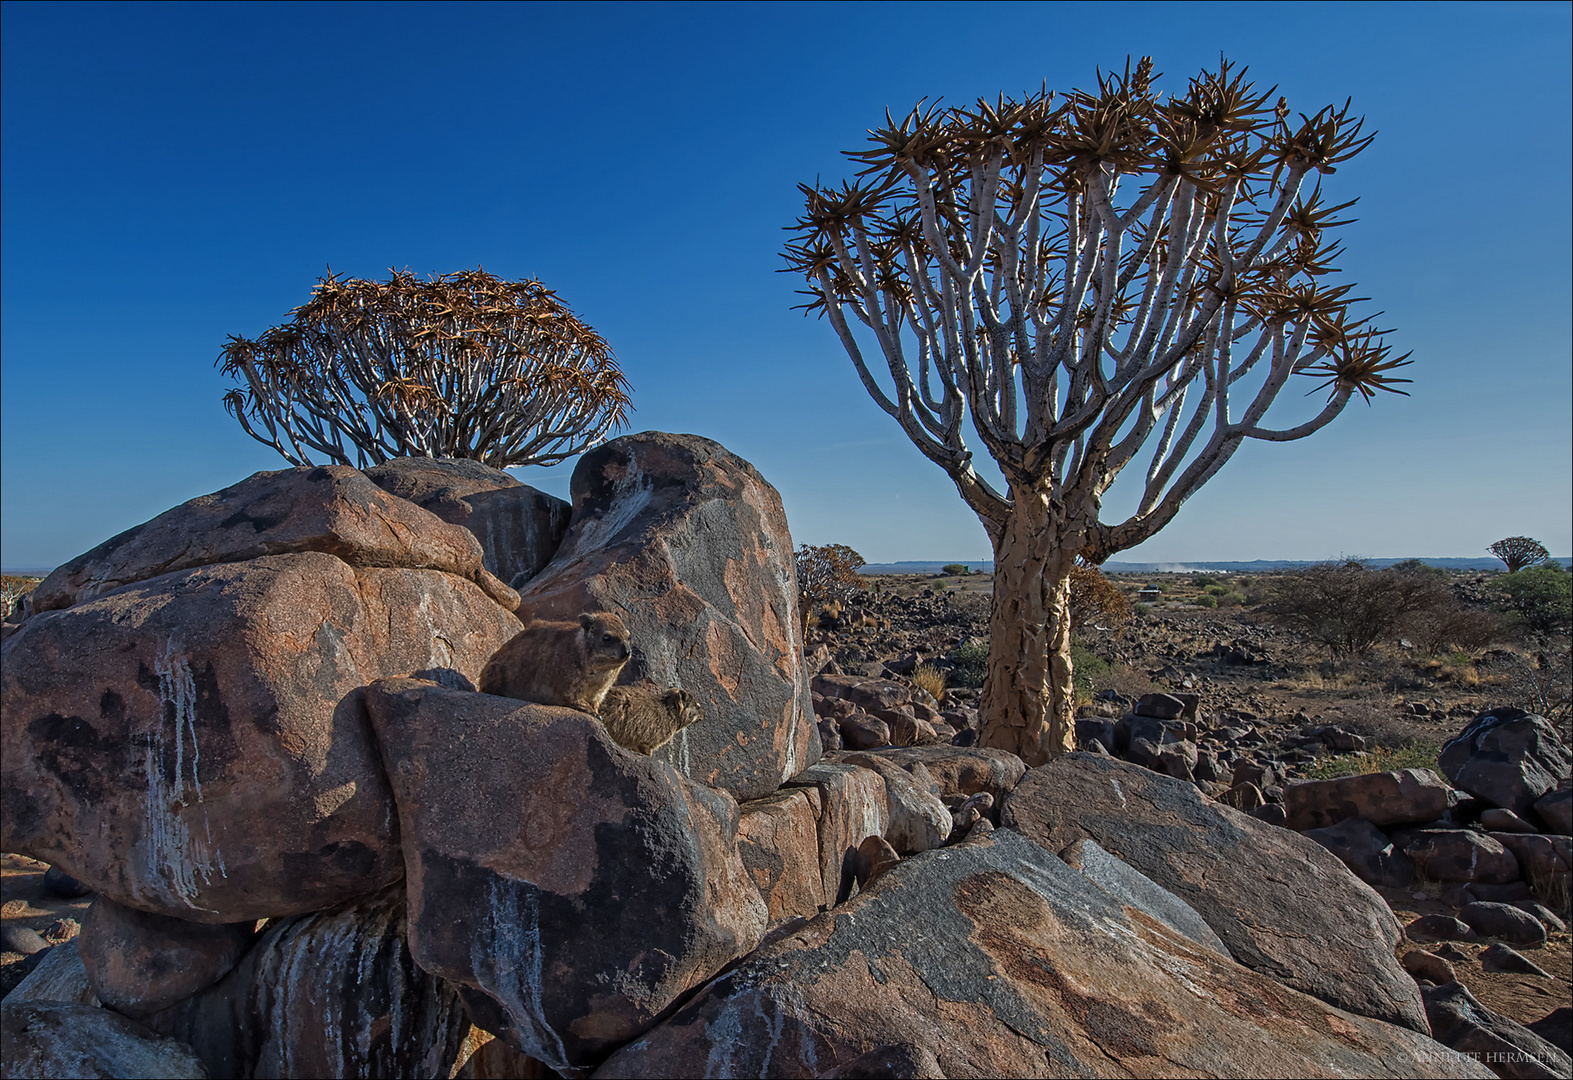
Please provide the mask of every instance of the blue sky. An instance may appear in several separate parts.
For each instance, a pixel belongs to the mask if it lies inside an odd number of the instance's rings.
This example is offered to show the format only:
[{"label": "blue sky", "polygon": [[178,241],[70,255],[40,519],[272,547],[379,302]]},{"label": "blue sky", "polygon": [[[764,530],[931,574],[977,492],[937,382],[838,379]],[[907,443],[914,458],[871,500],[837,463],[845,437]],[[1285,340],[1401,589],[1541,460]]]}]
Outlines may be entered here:
[{"label": "blue sky", "polygon": [[[6,4],[0,14],[0,303],[0,556],[7,568],[52,566],[176,503],[284,463],[225,415],[215,357],[228,334],[257,335],[304,301],[323,269],[379,277],[392,265],[424,274],[480,265],[502,277],[539,277],[610,341],[635,390],[634,428],[692,432],[715,439],[754,463],[782,494],[796,541],[850,544],[871,561],[986,558],[988,541],[949,483],[868,399],[827,323],[803,317],[777,254],[801,203],[796,183],[852,175],[839,150],[858,148],[867,128],[925,96],[960,104],[984,94],[1090,85],[1096,70],[1150,52],[1170,89],[1224,52],[1306,112],[1351,96],[1378,140],[1326,183],[1336,201],[1359,197],[1341,265],[1414,357],[1412,396],[1354,405],[1321,434],[1291,445],[1248,444],[1156,538],[1116,559],[1169,560],[1477,555],[1502,535],[1535,535],[1560,556],[1573,550],[1573,366],[1570,362],[1569,4],[757,4]],[[517,472],[525,482],[565,495],[570,466]]]}]

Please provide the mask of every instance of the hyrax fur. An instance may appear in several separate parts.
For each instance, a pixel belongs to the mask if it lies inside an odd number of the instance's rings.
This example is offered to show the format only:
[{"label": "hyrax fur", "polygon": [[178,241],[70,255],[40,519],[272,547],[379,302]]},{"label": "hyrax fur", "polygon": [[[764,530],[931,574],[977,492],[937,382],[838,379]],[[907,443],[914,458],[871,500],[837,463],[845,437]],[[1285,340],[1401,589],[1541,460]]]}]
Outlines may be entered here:
[{"label": "hyrax fur", "polygon": [[581,614],[576,622],[532,622],[495,653],[482,672],[480,692],[548,705],[562,706],[593,714],[598,711],[605,696],[630,657],[629,634],[619,615],[607,612]]},{"label": "hyrax fur", "polygon": [[678,731],[701,720],[703,716],[701,708],[692,695],[681,689],[673,688],[662,691],[637,687],[616,686],[608,692],[601,707],[600,716],[608,732],[619,745],[639,753],[650,754],[671,740]]}]

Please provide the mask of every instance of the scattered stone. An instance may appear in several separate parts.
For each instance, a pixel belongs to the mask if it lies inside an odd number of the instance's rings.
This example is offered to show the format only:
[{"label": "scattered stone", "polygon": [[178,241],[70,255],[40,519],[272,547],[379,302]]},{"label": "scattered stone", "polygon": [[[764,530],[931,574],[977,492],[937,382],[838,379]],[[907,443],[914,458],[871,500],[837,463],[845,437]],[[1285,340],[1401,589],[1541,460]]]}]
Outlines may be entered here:
[{"label": "scattered stone", "polygon": [[52,946],[36,931],[20,923],[7,922],[0,925],[0,949],[28,956],[41,952]]},{"label": "scattered stone", "polygon": [[822,806],[818,790],[810,786],[788,789],[739,805],[738,848],[743,864],[765,903],[771,927],[794,916],[813,916],[829,904],[825,897],[818,836]]},{"label": "scattered stone", "polygon": [[1459,941],[1473,942],[1477,939],[1477,934],[1469,925],[1453,917],[1437,913],[1433,913],[1419,917],[1404,927],[1404,936],[1414,942]]},{"label": "scattered stone", "polygon": [[1544,795],[1533,804],[1534,811],[1545,825],[1547,831],[1565,836],[1573,834],[1573,789],[1565,778],[1557,789]]},{"label": "scattered stone", "polygon": [[835,760],[869,769],[879,774],[885,782],[888,811],[888,825],[883,835],[900,854],[908,855],[942,846],[948,837],[952,826],[951,817],[925,767],[919,762],[911,763],[909,771],[879,754],[869,753],[841,752]]},{"label": "scattered stone", "polygon": [[1113,721],[1105,717],[1088,717],[1075,719],[1075,735],[1077,746],[1082,749],[1088,749],[1088,743],[1097,742],[1109,753],[1114,753],[1115,725]]},{"label": "scattered stone", "polygon": [[868,750],[890,745],[892,736],[889,725],[885,721],[858,710],[837,722],[842,744],[849,750]]},{"label": "scattered stone", "polygon": [[3,1074],[13,1078],[74,1077],[83,1080],[123,1077],[158,1077],[167,1080],[205,1080],[210,1074],[188,1045],[160,1036],[132,1020],[106,1009],[57,1001],[13,1000],[14,993],[0,1007],[0,1031],[3,1035],[3,1053],[0,1057]]},{"label": "scattered stone", "polygon": [[817,790],[822,808],[818,824],[822,894],[828,907],[846,900],[855,888],[856,853],[859,846],[868,836],[883,836],[890,820],[884,778],[870,770],[847,764],[822,760],[789,781],[789,787],[803,787]]},{"label": "scattered stone", "polygon": [[474,1022],[555,1069],[579,1069],[645,1030],[665,1007],[758,943],[765,930],[767,911],[738,854],[738,806],[728,795],[690,782],[657,757],[631,753],[614,743],[596,719],[570,709],[530,704],[403,679],[387,679],[367,688],[367,710],[393,786],[409,889],[409,948],[421,968],[460,987]]},{"label": "scattered stone", "polygon": [[1403,966],[1417,981],[1423,979],[1437,985],[1443,985],[1457,980],[1453,965],[1445,958],[1434,953],[1421,950],[1410,950],[1403,955],[1401,962]]},{"label": "scattered stone", "polygon": [[1249,812],[1250,816],[1267,824],[1282,828],[1287,828],[1285,811],[1280,803],[1269,802]]},{"label": "scattered stone", "polygon": [[1531,1031],[1573,1056],[1573,1007],[1561,1006],[1540,1020],[1525,1026]]},{"label": "scattered stone", "polygon": [[1535,826],[1525,821],[1512,811],[1504,808],[1492,807],[1483,811],[1480,816],[1480,824],[1489,831],[1500,831],[1514,833],[1535,833],[1539,831]]},{"label": "scattered stone", "polygon": [[52,895],[68,899],[78,898],[91,894],[93,889],[60,870],[58,867],[50,866],[44,873],[43,888]]},{"label": "scattered stone", "polygon": [[4,999],[8,1002],[31,1000],[97,1006],[101,1004],[88,982],[86,970],[81,960],[78,942],[74,940],[48,949],[39,954],[39,961],[33,969]]},{"label": "scattered stone", "polygon": [[1360,774],[1328,780],[1294,783],[1285,787],[1284,804],[1289,827],[1300,831],[1334,825],[1348,818],[1360,817],[1379,827],[1430,822],[1442,816],[1452,805],[1452,790],[1434,771],[1419,769],[1405,769],[1400,771]]},{"label": "scattered stone", "polygon": [[605,610],[618,614],[631,633],[632,657],[620,676],[620,684],[680,687],[695,697],[706,719],[683,730],[654,755],[690,780],[729,792],[740,801],[765,796],[819,758],[821,751],[802,654],[792,544],[779,495],[749,463],[714,442],[697,436],[647,432],[610,440],[580,457],[571,481],[573,520],[552,561],[525,585],[519,610],[521,618],[574,619],[583,611]]},{"label": "scattered stone", "polygon": [[[1413,1075],[1413,1061],[1436,1046],[1422,1034],[1330,1008],[1124,907],[1076,871],[1011,830],[906,859],[843,907],[824,913],[793,935],[760,950],[711,983],[666,1021],[608,1058],[598,1077],[824,1075],[864,1057],[873,1048],[906,1045],[928,1052],[938,1067],[916,1075],[970,1076],[1091,1075]],[[1468,1060],[1449,1057],[1427,1066],[1428,1076],[1490,1076]],[[1413,982],[1393,960],[1393,969],[1418,999]]]},{"label": "scattered stone", "polygon": [[[1570,868],[1573,863],[1573,840],[1559,836],[1499,832],[1490,834],[1491,838],[1511,852],[1519,864],[1526,879],[1533,884],[1537,883],[1550,892],[1567,896]],[[1563,882],[1560,891],[1552,884],[1559,880]]]},{"label": "scattered stone", "polygon": [[235,966],[255,939],[255,920],[231,924],[199,924],[124,907],[100,895],[89,908],[78,948],[92,989],[105,1005],[136,1019],[163,1010],[217,982]]},{"label": "scattered stone", "polygon": [[1178,719],[1185,710],[1185,703],[1175,696],[1163,693],[1151,693],[1143,696],[1137,701],[1133,711],[1137,715],[1165,719]]},{"label": "scattered stone", "polygon": [[1563,931],[1568,928],[1562,918],[1543,904],[1533,900],[1514,900],[1509,904],[1534,917],[1546,927],[1548,931]]},{"label": "scattered stone", "polygon": [[1553,725],[1543,717],[1512,708],[1502,708],[1479,714],[1460,734],[1446,744],[1439,755],[1439,766],[1452,783],[1496,806],[1512,810],[1521,817],[1573,769],[1573,751],[1564,744]]},{"label": "scattered stone", "polygon": [[1531,893],[1528,883],[1521,880],[1516,880],[1511,882],[1501,883],[1473,882],[1465,886],[1471,897],[1463,903],[1478,901],[1505,903],[1530,899]]},{"label": "scattered stone", "polygon": [[1246,781],[1238,783],[1222,792],[1218,797],[1218,801],[1244,812],[1254,811],[1267,805],[1261,790],[1253,783]]},{"label": "scattered stone", "polygon": [[993,748],[951,746],[896,748],[881,748],[876,755],[911,771],[915,765],[921,765],[932,782],[938,785],[941,798],[969,797],[983,791],[991,793],[996,808],[1002,804],[1007,794],[1015,788],[1027,771],[1025,763],[1016,754]]},{"label": "scattered stone", "polygon": [[1274,828],[1206,799],[1192,786],[1129,764],[1073,752],[1032,770],[1006,801],[1001,820],[1051,851],[1060,851],[1086,837],[1194,907],[1239,962],[1349,1011],[1423,1031],[1423,1008],[1413,982],[1392,954],[1402,932],[1385,902],[1320,845],[1286,829]]},{"label": "scattered stone", "polygon": [[861,890],[867,888],[901,861],[901,856],[891,844],[882,837],[870,835],[860,844],[857,850],[855,878]]},{"label": "scattered stone", "polygon": [[1496,943],[1483,950],[1479,958],[1483,970],[1487,972],[1499,972],[1532,975],[1545,978],[1553,978],[1550,974],[1517,951],[1506,944]]},{"label": "scattered stone", "polygon": [[1499,883],[1512,881],[1520,876],[1518,860],[1497,839],[1467,830],[1445,829],[1428,829],[1403,832],[1394,836],[1395,844],[1401,844],[1406,855],[1413,861],[1416,871],[1430,880]]},{"label": "scattered stone", "polygon": [[1340,859],[1356,876],[1370,884],[1395,888],[1407,888],[1414,880],[1414,864],[1405,854],[1396,850],[1391,840],[1371,822],[1361,817],[1349,817],[1330,827],[1304,830],[1304,835],[1320,844]]},{"label": "scattered stone", "polygon": [[822,750],[826,752],[842,749],[843,742],[838,722],[833,719],[823,719],[818,721]]},{"label": "scattered stone", "polygon": [[1421,989],[1434,1038],[1445,1046],[1487,1063],[1502,1077],[1560,1080],[1573,1073],[1573,1061],[1569,1055],[1517,1022],[1494,1013],[1482,1006],[1463,985],[1455,982],[1444,986]]},{"label": "scattered stone", "polygon": [[1509,944],[1533,947],[1543,946],[1547,938],[1546,927],[1530,914],[1510,905],[1498,903],[1476,902],[1460,909],[1459,918],[1466,923],[1480,936],[1494,938]]}]

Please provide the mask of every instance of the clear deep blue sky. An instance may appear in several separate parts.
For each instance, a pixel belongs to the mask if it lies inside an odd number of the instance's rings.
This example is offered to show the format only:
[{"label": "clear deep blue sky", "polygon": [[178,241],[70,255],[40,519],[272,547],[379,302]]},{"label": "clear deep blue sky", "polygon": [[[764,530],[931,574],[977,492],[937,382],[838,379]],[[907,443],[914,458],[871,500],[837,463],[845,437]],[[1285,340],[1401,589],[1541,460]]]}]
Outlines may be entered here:
[{"label": "clear deep blue sky", "polygon": [[[796,182],[852,174],[838,151],[859,147],[869,126],[927,96],[962,104],[982,94],[1090,85],[1096,70],[1150,52],[1171,90],[1224,52],[1306,112],[1350,96],[1379,136],[1370,150],[1327,180],[1329,195],[1360,200],[1342,265],[1415,357],[1413,396],[1352,405],[1330,428],[1298,444],[1248,444],[1161,535],[1117,559],[1173,560],[1474,555],[1503,535],[1535,535],[1561,556],[1573,549],[1570,503],[1570,5],[1540,4],[287,4],[11,4],[3,6],[3,168],[0,554],[6,568],[49,567],[179,502],[285,463],[225,415],[215,358],[228,333],[255,336],[305,300],[323,268],[371,277],[394,265],[423,274],[479,266],[504,277],[539,277],[610,340],[635,390],[634,428],[702,433],[752,461],[781,492],[797,542],[850,544],[871,561],[986,558],[987,539],[948,483],[867,397],[828,325],[793,311],[795,280],[777,272],[783,229],[802,208]],[[565,495],[570,466],[516,474]]]}]

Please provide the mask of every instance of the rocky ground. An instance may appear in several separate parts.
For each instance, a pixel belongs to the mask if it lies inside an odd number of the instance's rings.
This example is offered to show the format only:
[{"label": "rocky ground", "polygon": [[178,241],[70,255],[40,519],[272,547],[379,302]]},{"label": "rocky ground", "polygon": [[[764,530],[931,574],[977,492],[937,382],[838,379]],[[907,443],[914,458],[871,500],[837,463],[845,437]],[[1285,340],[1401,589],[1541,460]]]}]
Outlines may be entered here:
[{"label": "rocky ground", "polygon": [[[1235,602],[1218,607],[1199,606],[1209,583],[1192,575],[1110,576],[1137,612],[1124,627],[1087,627],[1078,638],[1078,717],[1117,719],[1145,694],[1175,692],[1199,694],[1197,739],[1204,757],[1211,748],[1220,759],[1216,781],[1197,780],[1205,792],[1223,795],[1239,762],[1268,764],[1276,773],[1266,786],[1268,800],[1281,800],[1284,783],[1409,766],[1436,769],[1438,750],[1480,712],[1503,705],[1550,713],[1571,745],[1567,708],[1547,710],[1547,699],[1567,694],[1566,656],[1550,658],[1550,672],[1539,669],[1534,651],[1510,640],[1470,653],[1433,657],[1405,642],[1379,648],[1372,656],[1333,665],[1318,642],[1274,621],[1258,601],[1269,584],[1268,575],[1233,579],[1227,587]],[[936,704],[953,723],[974,717],[977,674],[951,662],[959,647],[986,642],[990,577],[884,575],[867,578],[867,587],[815,619],[806,639],[811,666],[908,682],[915,666],[927,664],[945,673],[947,685]],[[1573,979],[1573,936],[1552,924],[1543,947],[1525,951],[1545,974],[1492,970],[1487,941],[1448,943],[1455,975],[1486,1007],[1526,1025],[1540,1021],[1569,1000]],[[1377,887],[1404,926],[1424,915],[1456,915],[1459,907],[1446,901],[1447,884],[1422,877],[1406,888]],[[1453,584],[1467,594],[1481,592],[1482,575],[1458,575]],[[1436,942],[1404,942],[1398,952],[1437,948]],[[1142,604],[1137,592],[1157,586],[1162,599]],[[1565,921],[1570,910],[1565,894],[1557,905]]]}]

